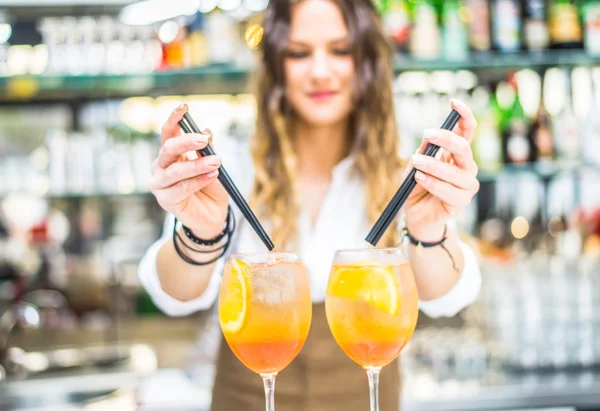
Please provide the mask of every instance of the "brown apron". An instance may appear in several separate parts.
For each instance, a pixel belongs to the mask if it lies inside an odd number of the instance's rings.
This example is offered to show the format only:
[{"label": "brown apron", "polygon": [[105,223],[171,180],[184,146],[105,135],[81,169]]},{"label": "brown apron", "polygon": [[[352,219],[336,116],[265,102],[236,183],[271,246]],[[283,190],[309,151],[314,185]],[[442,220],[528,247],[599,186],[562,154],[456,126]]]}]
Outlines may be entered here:
[{"label": "brown apron", "polygon": [[[280,411],[345,411],[350,410],[369,411],[369,397],[368,380],[365,370],[347,357],[334,340],[327,323],[324,304],[313,304],[311,328],[305,345],[294,361],[276,377],[275,390],[275,410]],[[214,384],[211,411],[263,411],[265,407],[264,389],[261,377],[244,366],[232,352],[226,342],[222,341],[217,363],[217,371]],[[398,362],[395,361],[382,369],[379,386],[380,411],[400,411],[400,375]]]}]

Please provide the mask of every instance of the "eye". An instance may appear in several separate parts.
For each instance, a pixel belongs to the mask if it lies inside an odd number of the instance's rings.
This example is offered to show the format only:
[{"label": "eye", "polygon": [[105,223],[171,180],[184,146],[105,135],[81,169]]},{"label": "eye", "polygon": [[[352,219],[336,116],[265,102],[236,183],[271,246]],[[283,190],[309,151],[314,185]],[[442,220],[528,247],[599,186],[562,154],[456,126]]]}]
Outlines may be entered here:
[{"label": "eye", "polygon": [[305,51],[292,51],[288,50],[286,53],[286,57],[293,59],[300,59],[305,58],[309,56],[309,53]]},{"label": "eye", "polygon": [[344,56],[351,54],[351,49],[346,47],[347,48],[337,48],[333,50],[333,52],[335,55]]}]

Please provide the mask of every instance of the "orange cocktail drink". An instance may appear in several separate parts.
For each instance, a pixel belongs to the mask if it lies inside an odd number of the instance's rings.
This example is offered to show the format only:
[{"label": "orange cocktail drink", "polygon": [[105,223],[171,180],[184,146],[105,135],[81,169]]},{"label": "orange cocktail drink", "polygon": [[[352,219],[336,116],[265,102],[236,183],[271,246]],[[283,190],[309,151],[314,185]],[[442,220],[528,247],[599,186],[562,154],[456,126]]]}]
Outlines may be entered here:
[{"label": "orange cocktail drink", "polygon": [[[363,250],[341,250],[336,253],[329,277],[326,300],[326,312],[329,326],[336,341],[342,350],[353,360],[367,370],[372,388],[372,395],[376,394],[376,385],[380,369],[395,360],[412,336],[418,319],[418,293],[410,265],[400,249],[367,249]],[[372,401],[378,401],[373,396]]]},{"label": "orange cocktail drink", "polygon": [[236,356],[245,366],[262,376],[265,383],[268,406],[271,399],[276,374],[290,364],[300,351],[307,337],[310,328],[312,312],[312,303],[306,271],[295,253],[263,253],[261,254],[235,254],[229,257],[224,271],[219,300],[219,317],[222,331],[225,339]]}]

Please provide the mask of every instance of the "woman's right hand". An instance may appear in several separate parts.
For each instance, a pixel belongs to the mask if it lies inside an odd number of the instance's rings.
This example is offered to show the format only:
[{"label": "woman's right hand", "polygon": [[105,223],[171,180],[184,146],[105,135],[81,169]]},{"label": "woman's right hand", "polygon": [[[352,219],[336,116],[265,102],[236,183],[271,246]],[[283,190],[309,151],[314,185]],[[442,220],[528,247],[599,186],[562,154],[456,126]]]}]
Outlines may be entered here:
[{"label": "woman's right hand", "polygon": [[211,239],[217,236],[222,232],[227,217],[228,201],[228,194],[217,179],[221,160],[218,155],[202,157],[197,154],[196,150],[205,148],[209,143],[210,133],[206,132],[202,134],[182,134],[178,123],[189,108],[185,103],[176,108],[162,128],[162,140],[160,152],[152,167],[151,191],[163,209],[171,213],[186,226],[191,229],[195,236],[204,239]]}]

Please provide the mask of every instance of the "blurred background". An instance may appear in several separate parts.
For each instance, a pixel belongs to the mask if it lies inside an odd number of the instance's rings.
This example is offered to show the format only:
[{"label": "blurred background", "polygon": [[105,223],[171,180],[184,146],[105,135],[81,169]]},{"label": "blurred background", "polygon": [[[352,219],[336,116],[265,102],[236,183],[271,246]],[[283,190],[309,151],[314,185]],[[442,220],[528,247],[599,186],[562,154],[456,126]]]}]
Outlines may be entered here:
[{"label": "blurred background", "polygon": [[[208,315],[201,313],[185,318],[168,318],[156,309],[137,280],[137,264],[146,249],[161,234],[163,214],[148,189],[151,164],[160,145],[159,129],[173,108],[184,100],[217,136],[226,133],[244,141],[252,133],[256,109],[250,86],[255,62],[253,51],[261,42],[260,14],[269,0],[0,0],[0,410],[208,410],[213,371],[206,357],[210,348],[195,340]],[[480,124],[473,148],[480,170],[481,189],[468,211],[458,217],[459,228],[480,255],[484,278],[481,298],[455,318],[434,321],[422,314],[414,338],[403,353],[404,410],[600,410],[600,232],[600,0],[378,0],[378,6],[395,49],[395,106],[405,156],[415,152],[425,128],[437,128],[448,113],[448,100],[455,96],[472,106]]]}]

